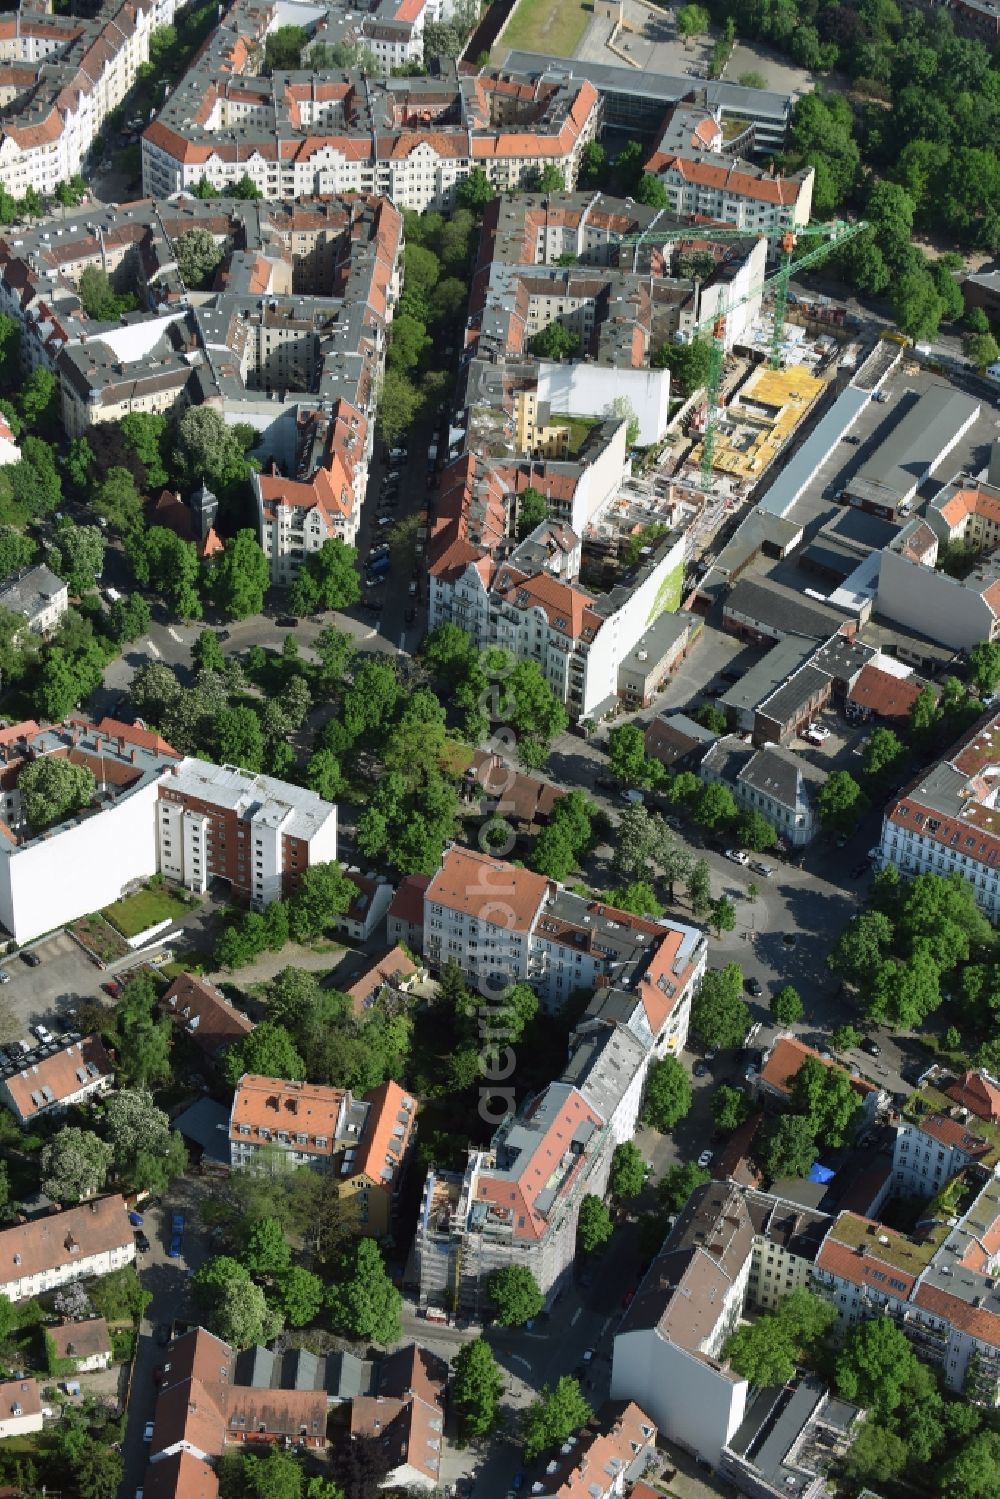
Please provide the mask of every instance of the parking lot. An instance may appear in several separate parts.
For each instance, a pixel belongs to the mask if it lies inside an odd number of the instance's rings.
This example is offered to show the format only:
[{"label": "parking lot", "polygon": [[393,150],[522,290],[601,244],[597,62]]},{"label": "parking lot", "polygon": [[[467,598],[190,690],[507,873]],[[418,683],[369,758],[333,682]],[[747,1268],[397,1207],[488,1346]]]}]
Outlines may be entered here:
[{"label": "parking lot", "polygon": [[0,966],[10,977],[0,990],[0,1043],[4,1044],[26,1037],[32,1025],[43,1023],[58,1034],[57,1017],[76,1006],[82,999],[102,999],[100,983],[106,976],[71,937],[63,932],[46,938],[26,949],[39,957],[38,965],[30,968],[18,953],[5,958]]}]

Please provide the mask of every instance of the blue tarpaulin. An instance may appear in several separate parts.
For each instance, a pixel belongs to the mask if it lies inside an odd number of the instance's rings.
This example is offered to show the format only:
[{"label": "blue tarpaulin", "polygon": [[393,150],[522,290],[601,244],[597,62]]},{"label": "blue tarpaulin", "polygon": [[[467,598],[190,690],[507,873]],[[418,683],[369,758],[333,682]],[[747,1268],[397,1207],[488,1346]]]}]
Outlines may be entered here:
[{"label": "blue tarpaulin", "polygon": [[825,1184],[832,1180],[835,1175],[834,1170],[825,1167],[818,1162],[814,1164],[809,1173],[808,1179],[816,1183]]}]

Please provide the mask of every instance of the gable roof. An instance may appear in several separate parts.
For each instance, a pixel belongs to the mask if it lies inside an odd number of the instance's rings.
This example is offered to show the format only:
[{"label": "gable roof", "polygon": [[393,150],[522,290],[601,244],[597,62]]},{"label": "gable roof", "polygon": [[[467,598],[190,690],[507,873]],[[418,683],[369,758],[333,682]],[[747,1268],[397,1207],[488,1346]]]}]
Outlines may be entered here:
[{"label": "gable roof", "polygon": [[123,1196],[113,1194],[0,1231],[0,1283],[17,1280],[82,1262],[90,1257],[119,1248],[134,1247],[134,1237]]},{"label": "gable roof", "polygon": [[101,1039],[96,1035],[90,1035],[31,1065],[4,1080],[3,1086],[20,1118],[26,1121],[84,1090],[91,1090],[113,1079],[113,1065]]},{"label": "gable roof", "polygon": [[160,1009],[192,1037],[199,1048],[214,1057],[254,1029],[254,1023],[234,1006],[216,986],[198,975],[185,973],[178,976],[159,1000]]}]

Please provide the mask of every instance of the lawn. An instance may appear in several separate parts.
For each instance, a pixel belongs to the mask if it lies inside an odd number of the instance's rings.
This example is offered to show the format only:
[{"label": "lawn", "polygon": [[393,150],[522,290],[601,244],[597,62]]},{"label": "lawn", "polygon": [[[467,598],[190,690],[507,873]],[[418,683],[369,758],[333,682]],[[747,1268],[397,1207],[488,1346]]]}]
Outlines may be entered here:
[{"label": "lawn", "polygon": [[165,920],[179,920],[190,913],[190,904],[176,894],[164,888],[145,888],[106,907],[103,913],[109,922],[128,939]]},{"label": "lawn", "polygon": [[593,14],[592,0],[537,0],[519,0],[502,40],[506,47],[568,58],[572,58]]}]

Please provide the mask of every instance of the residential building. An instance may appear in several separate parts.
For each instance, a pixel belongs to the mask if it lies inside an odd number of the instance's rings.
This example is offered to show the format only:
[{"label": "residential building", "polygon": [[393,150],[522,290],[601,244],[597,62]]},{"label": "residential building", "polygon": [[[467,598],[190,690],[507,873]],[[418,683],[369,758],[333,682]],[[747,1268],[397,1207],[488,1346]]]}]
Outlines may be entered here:
[{"label": "residential building", "polygon": [[[705,941],[694,929],[671,927],[639,957],[620,955],[613,973],[586,982],[595,993],[571,1040],[569,1059],[558,1078],[514,1113],[514,1090],[495,1084],[489,1102],[499,1126],[488,1150],[471,1149],[464,1174],[430,1170],[425,1183],[415,1244],[421,1304],[479,1316],[489,1303],[488,1279],[493,1270],[512,1263],[529,1266],[547,1300],[556,1297],[570,1275],[576,1248],[576,1221],[584,1196],[604,1193],[614,1147],[634,1137],[649,1065],[664,1055],[680,1051],[687,1033],[691,999],[705,969]],[[595,943],[619,941],[623,914],[606,907],[585,912],[584,920],[596,921]],[[567,939],[575,935],[572,926],[551,923]]]},{"label": "residential building", "polygon": [[815,172],[811,165],[786,176],[773,169],[742,160],[734,153],[755,144],[752,128],[727,144],[719,110],[684,102],[671,109],[644,169],[662,181],[671,212],[697,222],[713,221],[749,231],[770,232],[808,225],[810,219]]},{"label": "residential building", "polygon": [[[325,1391],[308,1388],[287,1389],[239,1382],[236,1377],[236,1355],[233,1349],[198,1326],[171,1344],[157,1398],[146,1488],[161,1483],[154,1471],[167,1462],[178,1476],[196,1483],[208,1483],[204,1469],[230,1445],[249,1444],[265,1451],[272,1445],[292,1444],[309,1450],[321,1450],[327,1446],[327,1401]],[[164,1489],[165,1494],[186,1494],[187,1489]],[[213,1491],[206,1486],[205,1492],[213,1499]]]},{"label": "residential building", "polygon": [[[799,1071],[807,1058],[814,1058],[824,1066],[841,1072],[845,1071],[834,1060],[799,1041],[790,1033],[783,1033],[776,1036],[766,1051],[759,1071],[754,1081],[754,1091],[758,1097],[773,1099],[784,1105],[792,1100],[795,1081]],[[875,1123],[877,1115],[888,1105],[889,1097],[885,1090],[859,1076],[851,1075],[851,1085],[857,1095],[860,1107],[858,1128]]]},{"label": "residential building", "polygon": [[904,875],[928,872],[943,874],[958,873],[972,885],[977,903],[993,921],[1000,912],[1000,836],[995,829],[995,801],[1000,760],[1000,712],[985,717],[940,760],[889,802],[884,811],[880,850],[881,861],[895,865]]},{"label": "residential building", "polygon": [[353,1203],[362,1232],[379,1238],[388,1234],[415,1138],[416,1101],[397,1084],[389,1081],[370,1091],[363,1099],[355,1099],[350,1090],[246,1074],[241,1078],[234,1095],[229,1124],[230,1156],[232,1169],[260,1169],[266,1160],[261,1151],[282,1155],[289,1166],[309,1166],[334,1172],[339,1178],[341,1196]]},{"label": "residential building", "polygon": [[4,86],[5,117],[0,135],[0,185],[15,198],[23,198],[28,189],[50,198],[58,184],[78,174],[108,115],[121,105],[142,64],[148,63],[150,37],[155,27],[172,21],[175,0],[108,0],[89,19],[51,14],[28,4],[4,16],[0,32],[0,56],[7,65]]},{"label": "residential building", "polygon": [[136,1254],[134,1236],[122,1195],[113,1194],[0,1231],[0,1277],[0,1292],[13,1302],[36,1296],[72,1281],[107,1274],[134,1262]]},{"label": "residential building", "polygon": [[445,1395],[449,1366],[442,1358],[413,1343],[385,1356],[379,1363],[374,1390],[369,1394],[359,1394],[351,1401],[350,1442],[358,1450],[376,1487],[428,1491],[439,1488],[444,1437]]},{"label": "residential building", "polygon": [[1000,1164],[1000,1086],[985,1072],[968,1072],[957,1076],[935,1063],[921,1079],[919,1087],[895,1118],[896,1134],[893,1162],[893,1190],[897,1195],[936,1196],[954,1178],[975,1164],[991,1172]]},{"label": "residential building", "polygon": [[756,750],[735,736],[724,736],[709,748],[701,760],[699,775],[707,784],[721,783],[730,790],[741,809],[760,812],[790,847],[800,848],[812,841],[820,827],[818,797],[828,777],[825,772],[781,745],[768,744]]},{"label": "residential building", "polygon": [[740,1429],[747,1412],[750,1387],[723,1358],[722,1349],[748,1308],[770,1309],[786,1291],[809,1284],[812,1267],[829,1220],[822,1215],[731,1183],[713,1182],[697,1189],[680,1213],[661,1250],[647,1272],[615,1335],[611,1387],[612,1399],[636,1401],[656,1425],[661,1435],[715,1467]]},{"label": "residential building", "polygon": [[981,40],[989,47],[994,46],[1000,36],[1000,4],[995,0],[952,0],[950,7],[956,30],[959,34]]},{"label": "residential building", "polygon": [[109,1331],[104,1317],[92,1317],[81,1321],[69,1321],[47,1326],[45,1332],[47,1340],[51,1339],[52,1352],[57,1359],[71,1362],[76,1373],[107,1369],[111,1365],[113,1350]]},{"label": "residential building", "polygon": [[350,981],[344,981],[343,991],[351,999],[353,1014],[360,1016],[384,995],[406,995],[421,979],[426,971],[416,964],[402,946],[397,944],[365,964],[360,973]]},{"label": "residential building", "polygon": [[254,1026],[248,1016],[241,1011],[212,983],[199,975],[185,973],[178,976],[161,996],[158,1002],[161,1010],[194,1041],[196,1046],[214,1060],[219,1060],[228,1048],[248,1035]]},{"label": "residential building", "polygon": [[[923,519],[911,521],[881,553],[877,587],[877,605],[881,615],[955,651],[968,650],[981,640],[990,641],[1000,636],[1000,553],[987,545],[978,562],[960,578],[937,568],[941,540],[938,529]],[[969,529],[971,535],[986,536],[993,528],[988,524]],[[978,521],[984,512],[975,512]]]},{"label": "residential building", "polygon": [[25,1126],[44,1114],[57,1113],[107,1091],[114,1082],[113,1064],[99,1036],[90,1035],[18,1069],[16,1064],[0,1073],[0,1100],[13,1114],[18,1123]]},{"label": "residential building", "polygon": [[922,683],[914,676],[913,669],[881,653],[874,661],[864,666],[848,692],[844,713],[850,720],[864,722],[876,719],[879,725],[901,730],[908,729],[913,706],[922,689]]},{"label": "residential building", "polygon": [[[115,901],[135,884],[158,872],[202,893],[214,877],[227,880],[234,894],[258,908],[293,892],[310,865],[336,860],[336,808],[309,791],[278,780],[179,756],[159,735],[140,726],[104,719],[98,724],[76,717],[46,728],[29,721],[0,730],[0,919],[19,943]],[[24,765],[44,754],[57,754],[92,771],[98,800],[58,826],[35,836],[24,817],[17,780]],[[88,881],[82,886],[77,872],[87,867]]]},{"label": "residential building", "polygon": [[551,783],[515,769],[505,757],[487,750],[475,750],[466,778],[465,796],[478,803],[482,817],[498,816],[510,823],[515,833],[533,836],[548,822],[558,802],[565,793]]},{"label": "residential building", "polygon": [[314,792],[265,775],[248,773],[232,766],[215,766],[198,759],[186,758],[171,766],[159,784],[156,826],[158,866],[162,874],[201,894],[215,877],[226,880],[235,895],[259,911],[274,900],[292,895],[309,866],[337,860],[337,809]]},{"label": "residential building", "polygon": [[604,1415],[598,1430],[591,1426],[569,1438],[541,1478],[538,1492],[542,1499],[623,1499],[626,1494],[635,1495],[635,1486],[655,1459],[656,1429],[649,1417],[633,1402],[627,1402],[623,1408],[616,1408]]},{"label": "residential building", "polygon": [[913,1343],[921,1358],[937,1367],[944,1385],[970,1402],[994,1408],[1000,1403],[1000,1298],[995,1287],[1000,1237],[1000,1181],[973,1171],[949,1204],[949,1215],[934,1216],[918,1226],[912,1237],[852,1213],[841,1213],[826,1234],[815,1263],[815,1285],[829,1296],[837,1312],[840,1331],[873,1316],[889,1316]]},{"label": "residential building", "polygon": [[355,941],[364,942],[369,940],[385,918],[394,893],[393,886],[384,878],[364,876],[354,869],[346,871],[347,876],[356,887],[358,893],[348,910],[336,918],[335,929],[343,932]]},{"label": "residential building", "polygon": [[680,1025],[691,985],[698,981],[705,962],[704,938],[696,929],[665,921],[647,920],[568,892],[547,878],[481,853],[453,845],[446,848],[441,865],[424,894],[424,952],[432,968],[442,969],[450,959],[457,962],[471,984],[529,982],[537,991],[545,1009],[561,1008],[572,991],[605,983],[623,987],[627,984],[657,986],[672,1002],[670,1007]]},{"label": "residential building", "polygon": [[0,584],[0,610],[24,617],[29,632],[46,636],[54,630],[68,609],[68,585],[43,564],[24,570]]},{"label": "residential building", "polygon": [[467,78],[452,68],[436,78],[369,76],[355,70],[283,73],[280,89],[248,73],[262,30],[278,25],[279,7],[257,9],[247,0],[237,0],[142,138],[144,192],[163,198],[195,188],[203,178],[222,193],[248,174],[266,200],[361,192],[385,194],[403,209],[444,211],[453,206],[457,188],[474,167],[483,170],[499,193],[528,186],[534,174],[548,164],[559,169],[568,187],[574,187],[583,150],[599,128],[600,104],[597,90],[586,80],[561,80],[539,75],[520,77],[487,69]]},{"label": "residential building", "polygon": [[423,953],[424,903],[425,893],[430,883],[430,877],[423,875],[409,875],[401,880],[387,911],[386,920],[386,939],[390,944],[401,945],[416,953]]},{"label": "residential building", "polygon": [[[160,782],[179,757],[160,737],[146,730],[106,719],[97,725],[76,716],[47,728],[28,721],[0,731],[0,922],[20,944],[110,903],[157,870],[157,799]],[[50,752],[92,771],[101,802],[37,836],[24,819],[17,779],[24,765]],[[87,870],[87,881],[80,882],[79,870]]]},{"label": "residential building", "polygon": [[43,1419],[40,1388],[36,1379],[24,1377],[0,1384],[0,1440],[41,1432],[43,1426]]}]

